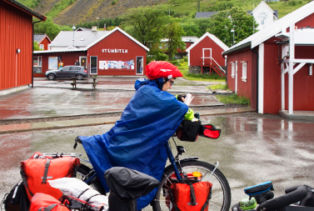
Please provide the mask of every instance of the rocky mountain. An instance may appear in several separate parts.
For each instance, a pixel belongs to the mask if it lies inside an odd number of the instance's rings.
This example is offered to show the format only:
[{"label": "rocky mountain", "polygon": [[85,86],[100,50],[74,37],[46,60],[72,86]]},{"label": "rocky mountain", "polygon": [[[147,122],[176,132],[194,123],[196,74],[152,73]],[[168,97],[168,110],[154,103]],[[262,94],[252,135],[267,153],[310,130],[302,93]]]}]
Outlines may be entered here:
[{"label": "rocky mountain", "polygon": [[53,18],[55,23],[62,25],[69,25],[87,22],[93,22],[99,20],[99,19],[112,18],[122,15],[127,10],[131,8],[135,8],[141,6],[148,6],[162,3],[168,0],[19,0],[19,2],[31,7],[36,11],[40,13]]}]

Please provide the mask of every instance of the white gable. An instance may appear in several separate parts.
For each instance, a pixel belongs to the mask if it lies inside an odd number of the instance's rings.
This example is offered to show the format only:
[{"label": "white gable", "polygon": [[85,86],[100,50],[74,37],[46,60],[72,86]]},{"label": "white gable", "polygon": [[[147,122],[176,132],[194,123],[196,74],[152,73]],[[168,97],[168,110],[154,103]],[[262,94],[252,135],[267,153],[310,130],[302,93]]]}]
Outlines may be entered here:
[{"label": "white gable", "polygon": [[274,12],[264,1],[261,1],[257,7],[252,11],[253,16],[258,25],[257,29],[260,30],[264,28],[266,26],[273,23],[275,19]]},{"label": "white gable", "polygon": [[307,4],[288,14],[280,19],[275,21],[274,23],[269,25],[265,28],[262,30],[257,32],[236,44],[236,45],[230,47],[228,51],[225,52],[227,53],[237,49],[241,49],[241,46],[245,46],[249,45],[251,49],[252,49],[269,39],[274,36],[280,33],[285,33],[286,29],[292,24],[294,24],[314,13],[314,1],[312,1]]},{"label": "white gable", "polygon": [[208,32],[206,32],[200,39],[189,47],[186,51],[188,52],[202,41],[205,37],[209,37],[212,40],[225,51],[228,49],[228,46],[224,43],[218,38],[214,35]]}]

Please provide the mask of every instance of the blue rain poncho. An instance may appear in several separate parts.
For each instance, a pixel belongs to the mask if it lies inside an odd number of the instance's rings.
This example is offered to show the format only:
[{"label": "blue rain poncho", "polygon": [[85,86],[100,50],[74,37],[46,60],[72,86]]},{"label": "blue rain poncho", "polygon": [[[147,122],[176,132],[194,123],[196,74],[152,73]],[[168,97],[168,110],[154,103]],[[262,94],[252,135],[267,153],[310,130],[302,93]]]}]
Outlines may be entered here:
[{"label": "blue rain poncho", "polygon": [[[188,109],[187,105],[177,100],[175,96],[165,91],[161,91],[162,81],[158,79],[156,80],[137,80],[135,84],[136,92],[123,112],[120,120],[118,120],[110,131],[104,134],[85,137],[84,135],[80,137],[85,150],[103,186],[108,190],[104,176],[104,172],[113,166],[122,166],[137,170],[152,176],[161,181],[167,158],[166,146],[169,139],[175,132],[183,119]],[[156,194],[157,188],[150,193],[137,200],[137,206],[139,210],[147,206]]]}]

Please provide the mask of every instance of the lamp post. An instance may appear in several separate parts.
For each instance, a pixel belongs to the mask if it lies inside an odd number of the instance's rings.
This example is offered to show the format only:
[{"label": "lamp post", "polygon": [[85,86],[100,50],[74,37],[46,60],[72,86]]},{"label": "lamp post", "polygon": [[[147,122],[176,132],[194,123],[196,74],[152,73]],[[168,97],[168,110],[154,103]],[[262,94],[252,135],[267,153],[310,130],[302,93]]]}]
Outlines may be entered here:
[{"label": "lamp post", "polygon": [[75,30],[76,28],[74,24],[72,27],[73,32],[72,45],[73,49],[74,47],[74,36]]},{"label": "lamp post", "polygon": [[234,39],[235,31],[233,27],[230,32],[233,34],[233,46],[234,44]]}]

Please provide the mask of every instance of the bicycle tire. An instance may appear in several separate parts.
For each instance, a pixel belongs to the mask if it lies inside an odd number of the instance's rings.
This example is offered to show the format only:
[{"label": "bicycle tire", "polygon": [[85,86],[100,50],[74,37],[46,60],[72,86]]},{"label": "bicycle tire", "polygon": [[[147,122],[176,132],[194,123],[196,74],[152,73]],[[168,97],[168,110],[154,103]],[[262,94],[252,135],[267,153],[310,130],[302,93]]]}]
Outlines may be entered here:
[{"label": "bicycle tire", "polygon": [[80,164],[77,169],[76,174],[76,178],[77,178],[83,181],[94,189],[98,191],[98,192],[102,194],[106,194],[105,190],[104,189],[101,184],[101,183],[97,177],[94,177],[94,178],[90,180],[90,178],[91,176],[96,174],[94,170],[91,168],[83,164]]},{"label": "bicycle tire", "polygon": [[[223,211],[227,211],[230,209],[231,199],[231,192],[229,184],[227,180],[220,170],[213,165],[209,163],[201,161],[195,160],[187,160],[180,162],[182,168],[185,173],[190,172],[197,171],[201,172],[203,176],[202,181],[209,181],[213,184],[212,191],[211,199],[209,201],[209,210],[213,210],[217,211],[219,210]],[[166,203],[169,203],[169,199],[166,199],[164,195],[165,191],[164,188],[166,188],[165,184],[167,183],[169,187],[169,176],[173,174],[174,170],[172,166],[168,166],[164,171],[164,175],[157,192],[155,198],[151,204],[154,211],[159,211],[170,210]],[[212,174],[212,172],[215,168],[215,170]]]}]

